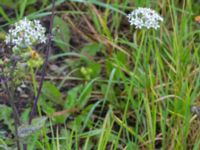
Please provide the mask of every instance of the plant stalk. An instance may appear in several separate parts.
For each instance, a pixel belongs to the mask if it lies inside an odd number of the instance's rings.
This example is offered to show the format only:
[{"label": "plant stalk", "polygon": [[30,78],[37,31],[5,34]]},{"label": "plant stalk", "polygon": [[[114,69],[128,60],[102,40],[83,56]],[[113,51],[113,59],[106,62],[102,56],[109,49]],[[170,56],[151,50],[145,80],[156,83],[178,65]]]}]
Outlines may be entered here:
[{"label": "plant stalk", "polygon": [[34,102],[30,115],[29,119],[29,123],[30,125],[35,114],[37,105],[38,104],[39,96],[40,96],[43,84],[46,71],[47,66],[50,53],[52,41],[52,33],[53,23],[55,11],[55,0],[52,0],[52,13],[50,21],[50,26],[48,38],[46,49],[45,57],[45,61],[43,65],[42,70],[41,79],[39,83],[39,86],[36,97],[35,96]]}]

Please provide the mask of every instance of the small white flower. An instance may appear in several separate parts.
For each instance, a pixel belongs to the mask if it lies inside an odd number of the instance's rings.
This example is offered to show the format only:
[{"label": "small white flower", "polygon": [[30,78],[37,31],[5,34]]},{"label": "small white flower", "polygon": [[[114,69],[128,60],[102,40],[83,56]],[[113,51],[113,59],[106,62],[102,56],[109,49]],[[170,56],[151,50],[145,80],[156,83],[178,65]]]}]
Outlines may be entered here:
[{"label": "small white flower", "polygon": [[26,48],[30,46],[41,43],[45,43],[47,38],[46,39],[45,32],[46,31],[45,28],[39,23],[41,22],[37,20],[31,21],[30,21],[25,18],[24,19],[19,21],[14,24],[13,28],[9,29],[8,33],[5,40],[6,44],[10,44],[14,45],[14,47],[22,48]]},{"label": "small white flower", "polygon": [[130,23],[130,25],[134,25],[137,28],[142,29],[140,28],[145,28],[149,29],[152,28],[156,29],[160,27],[160,22],[163,22],[163,18],[157,13],[153,10],[149,8],[143,8],[139,7],[139,8],[133,11],[129,14],[128,14],[127,18],[128,16],[128,20]]}]

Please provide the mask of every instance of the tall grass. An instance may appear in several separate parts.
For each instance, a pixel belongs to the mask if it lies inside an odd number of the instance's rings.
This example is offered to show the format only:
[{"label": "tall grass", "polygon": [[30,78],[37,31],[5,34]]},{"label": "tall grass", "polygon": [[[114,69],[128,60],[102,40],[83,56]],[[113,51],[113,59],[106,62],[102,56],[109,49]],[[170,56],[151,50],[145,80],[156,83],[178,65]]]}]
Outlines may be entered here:
[{"label": "tall grass", "polygon": [[[53,124],[51,118],[47,127],[43,131],[44,137],[42,143],[37,135],[33,137],[33,145],[28,145],[29,149],[54,149],[58,150],[67,149],[86,149],[84,150],[95,149],[101,150],[108,149],[124,149],[128,150],[137,149],[145,149],[149,150],[160,149],[199,149],[199,118],[193,115],[190,110],[192,105],[198,106],[199,102],[200,79],[199,68],[200,61],[199,48],[199,34],[200,28],[198,24],[194,22],[194,17],[198,15],[199,11],[197,6],[200,2],[189,0],[178,1],[170,0],[137,0],[133,1],[129,0],[106,0],[102,1],[92,0],[85,1],[79,0],[70,0],[66,2],[57,0],[57,7],[65,3],[69,9],[55,12],[60,15],[68,15],[65,21],[69,24],[71,31],[76,33],[88,43],[101,43],[103,47],[100,52],[103,56],[96,55],[97,63],[101,65],[101,73],[91,81],[86,80],[78,75],[72,73],[81,66],[74,66],[71,74],[59,82],[63,87],[65,83],[77,81],[82,83],[83,88],[77,96],[80,106],[76,105],[80,110],[78,114],[70,114],[73,118],[72,120],[63,122],[59,124]],[[126,14],[138,7],[149,7],[154,9],[159,12],[164,17],[164,22],[158,31],[137,30],[130,26],[127,22]],[[59,55],[52,56],[52,63],[62,58],[74,60],[68,56],[75,56],[82,57],[78,47],[71,45],[72,52],[60,52]],[[49,9],[41,8],[43,10],[30,14],[31,18],[48,15],[48,12],[42,11]],[[23,16],[25,9],[23,6],[19,16]],[[84,22],[84,26],[79,27],[78,21]],[[66,61],[62,60],[62,66],[67,65]],[[64,93],[68,93],[67,89]]]}]

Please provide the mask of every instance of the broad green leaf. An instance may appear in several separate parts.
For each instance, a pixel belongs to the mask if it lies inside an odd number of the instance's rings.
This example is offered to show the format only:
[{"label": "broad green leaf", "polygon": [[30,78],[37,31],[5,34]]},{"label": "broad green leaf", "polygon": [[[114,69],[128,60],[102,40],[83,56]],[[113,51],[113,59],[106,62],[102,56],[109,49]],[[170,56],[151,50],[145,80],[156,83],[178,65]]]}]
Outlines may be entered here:
[{"label": "broad green leaf", "polygon": [[54,30],[55,28],[55,33],[54,40],[58,47],[62,49],[64,51],[69,51],[69,46],[70,48],[69,44],[70,38],[70,33],[68,25],[64,20],[63,22],[63,19],[57,16],[55,16],[53,24]]},{"label": "broad green leaf", "polygon": [[[52,115],[57,111],[56,108],[58,105],[58,104],[52,101],[48,101],[45,97],[46,96],[41,96],[39,102],[40,100],[40,105],[42,109],[42,110],[46,115],[50,116]],[[69,114],[62,114],[64,115],[60,115],[51,117],[51,118],[53,122],[53,124],[57,124],[64,123],[65,120],[68,115]],[[63,104],[60,105],[63,106]]]},{"label": "broad green leaf", "polygon": [[81,52],[84,56],[85,54],[87,58],[87,55],[94,56],[95,56],[97,52],[98,52],[103,48],[103,44],[99,43],[91,43],[86,45],[82,48]]},{"label": "broad green leaf", "polygon": [[80,85],[78,86],[77,86],[68,91],[67,95],[67,99],[65,105],[64,106],[65,110],[67,107],[67,109],[75,107],[75,106],[77,103],[78,95],[81,91],[82,90],[82,86]]},{"label": "broad green leaf", "polygon": [[21,125],[18,129],[18,135],[21,139],[22,138],[29,136],[39,130],[44,126],[47,119],[47,117],[37,117],[39,118],[35,118],[31,121],[33,122],[29,125],[30,124],[25,124]]},{"label": "broad green leaf", "polygon": [[42,94],[49,100],[53,101],[54,103],[61,104],[62,102],[62,95],[58,88],[52,83],[50,82],[44,82],[42,90]]},{"label": "broad green leaf", "polygon": [[80,53],[86,57],[80,58],[87,63],[86,67],[81,67],[80,72],[81,70],[82,75],[88,80],[91,80],[89,79],[94,78],[98,76],[101,71],[101,65],[97,62],[94,61],[94,58],[97,53],[97,52],[102,51],[100,50],[104,47],[103,46],[101,43],[97,43],[93,42],[95,43],[91,43],[84,46],[81,51],[82,52]]},{"label": "broad green leaf", "polygon": [[0,117],[0,121],[4,121],[2,122],[7,125],[10,130],[13,131],[14,130],[13,125],[12,125],[14,121],[13,120],[11,116],[12,110],[11,108],[6,105],[4,105],[0,104],[0,111],[1,109]]},{"label": "broad green leaf", "polygon": [[43,116],[42,117],[38,117],[33,119],[31,125],[36,128],[42,128],[44,125],[47,119],[47,117]]}]

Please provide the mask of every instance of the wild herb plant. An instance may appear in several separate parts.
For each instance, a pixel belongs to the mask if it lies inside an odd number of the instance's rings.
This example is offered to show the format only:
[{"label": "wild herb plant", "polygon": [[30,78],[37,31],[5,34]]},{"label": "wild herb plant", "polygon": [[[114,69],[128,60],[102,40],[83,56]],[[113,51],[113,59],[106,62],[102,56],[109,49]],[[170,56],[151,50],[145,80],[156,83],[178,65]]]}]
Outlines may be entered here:
[{"label": "wild herb plant", "polygon": [[[28,135],[30,134],[26,134],[30,131],[36,130],[34,126],[31,128],[30,127],[26,129],[26,132],[24,126],[20,128],[21,123],[18,111],[15,105],[14,99],[15,97],[15,92],[16,88],[23,84],[27,75],[30,75],[33,85],[34,91],[33,89],[35,96],[37,93],[37,84],[35,76],[36,72],[36,71],[43,63],[43,59],[40,55],[35,49],[34,51],[34,46],[41,43],[46,43],[45,28],[43,27],[42,26],[38,20],[30,21],[29,20],[25,18],[26,19],[20,20],[21,21],[15,23],[11,29],[9,29],[9,31],[5,38],[5,43],[10,47],[11,47],[10,57],[7,57],[7,63],[2,65],[2,76],[7,79],[6,83],[4,83],[4,87],[8,93],[10,101],[10,103],[12,107],[15,118],[16,134],[18,149],[20,149],[19,138],[24,137],[21,135]],[[22,133],[23,131],[27,133]],[[6,60],[1,60],[4,61]]]},{"label": "wild herb plant", "polygon": [[[5,42],[10,49],[11,47],[10,56],[5,58],[7,59],[5,60],[1,59],[2,64],[1,64],[3,84],[6,91],[9,97],[9,100],[13,110],[13,114],[15,122],[14,121],[15,127],[15,133],[17,144],[17,149],[20,150],[22,145],[20,144],[20,140],[24,144],[23,149],[27,149],[26,142],[24,138],[26,138],[32,134],[32,133],[37,131],[41,129],[46,121],[46,117],[42,117],[33,119],[39,95],[40,95],[40,91],[42,84],[43,80],[42,78],[38,90],[38,86],[36,78],[36,71],[44,64],[44,59],[40,55],[35,48],[38,44],[46,44],[48,39],[48,44],[51,45],[50,40],[51,42],[51,37],[47,38],[45,34],[46,34],[46,29],[41,24],[39,20],[35,20],[31,21],[25,18],[12,25],[5,37]],[[15,93],[16,88],[23,84],[26,79],[27,75],[30,75],[33,86],[33,90],[35,99],[29,119],[27,122],[21,123],[19,113],[17,109],[14,101]],[[44,77],[45,69],[48,59],[48,55],[50,47],[48,45],[47,53],[43,70],[43,79]],[[53,15],[52,13],[51,26],[53,21]],[[51,3],[54,5],[54,1]],[[3,63],[6,61],[6,64]]]},{"label": "wild herb plant", "polygon": [[[34,108],[29,119],[31,103],[27,102],[12,110],[20,109],[19,115],[13,113],[20,118],[20,122],[25,124],[16,127],[20,133],[16,134],[21,137],[19,142],[24,144],[23,149],[63,150],[80,149],[88,150],[93,149],[103,150],[108,149],[114,150],[119,149],[124,149],[128,150],[137,149],[151,150],[158,149],[191,149],[198,150],[200,146],[199,112],[199,96],[200,82],[199,66],[200,62],[199,55],[199,2],[190,0],[177,1],[171,0],[133,0],[116,0],[112,1],[92,0],[56,0],[55,7],[55,17],[50,26],[47,30],[51,32],[52,25],[56,31],[53,36],[46,34],[46,43],[39,44],[47,47],[37,46],[26,52],[37,52],[41,59],[40,63],[46,65],[33,67],[33,73],[36,77],[36,90],[32,89],[34,83],[32,78],[30,65],[26,65],[26,70],[12,71],[19,76],[20,80],[13,80],[16,85],[12,86],[10,78],[10,69],[19,68],[16,62],[25,62],[31,59],[30,55],[23,59],[17,59],[23,57],[16,51],[19,56],[10,58],[14,50],[6,48],[6,52],[3,56],[7,58],[0,62],[4,69],[4,76],[1,81],[5,88],[10,101],[15,89],[25,80],[29,81],[25,89],[31,89],[31,93],[27,99],[34,100]],[[2,0],[0,4],[0,13],[5,20],[0,27],[8,32],[8,24],[11,25],[26,16],[30,20],[39,19],[48,27],[52,6],[50,1],[21,0],[13,5],[12,1]],[[0,105],[1,110],[0,117],[0,126],[7,133],[14,132],[10,105]],[[16,147],[13,138],[5,135],[0,129],[0,147],[7,149]],[[48,120],[44,117],[34,120],[37,111],[39,116],[47,116]],[[47,50],[45,54],[36,48]],[[52,45],[51,54],[49,58],[49,49]],[[12,132],[6,129],[12,127]],[[40,128],[42,132],[35,132]],[[28,125],[27,120],[32,124]],[[8,9],[10,13],[5,13]],[[0,35],[0,39],[5,36]],[[53,45],[49,41],[53,40]]]}]

